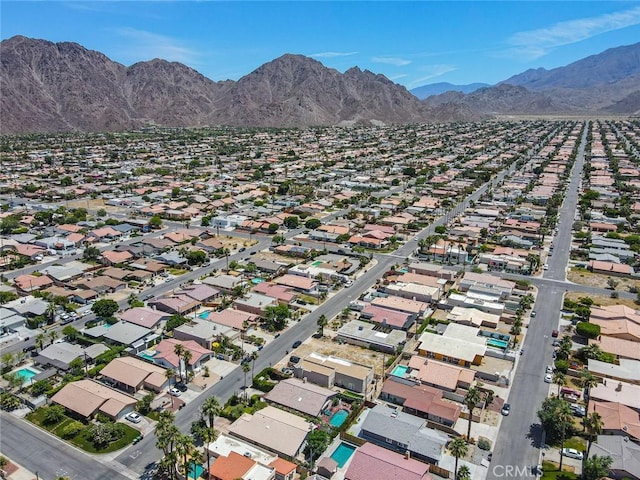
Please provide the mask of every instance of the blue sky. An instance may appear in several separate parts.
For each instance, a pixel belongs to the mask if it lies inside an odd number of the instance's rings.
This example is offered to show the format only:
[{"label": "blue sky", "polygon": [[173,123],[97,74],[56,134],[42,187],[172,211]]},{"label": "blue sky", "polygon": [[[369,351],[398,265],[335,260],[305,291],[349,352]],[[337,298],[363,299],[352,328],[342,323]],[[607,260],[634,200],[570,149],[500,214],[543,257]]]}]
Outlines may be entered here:
[{"label": "blue sky", "polygon": [[353,66],[379,73],[410,89],[421,85],[439,82],[462,84],[475,82],[496,83],[529,68],[554,68],[610,48],[640,42],[640,3],[636,1],[508,1],[504,2],[476,1],[409,2],[405,1],[291,1],[287,2],[205,1],[36,2],[3,0],[0,5],[1,38],[5,39],[18,34],[53,41],[72,41],[105,54],[111,59],[127,65],[157,57],[185,63],[213,80],[238,79],[265,63],[289,52],[306,55],[342,72]]}]

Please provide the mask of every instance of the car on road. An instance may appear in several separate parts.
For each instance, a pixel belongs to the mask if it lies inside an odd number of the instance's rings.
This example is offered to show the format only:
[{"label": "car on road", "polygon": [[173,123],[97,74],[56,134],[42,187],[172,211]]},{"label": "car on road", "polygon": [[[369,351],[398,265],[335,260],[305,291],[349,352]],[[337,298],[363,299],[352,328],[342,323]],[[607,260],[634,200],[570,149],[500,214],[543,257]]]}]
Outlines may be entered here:
[{"label": "car on road", "polygon": [[548,270],[549,268],[548,264],[545,263],[543,267],[544,270]]},{"label": "car on road", "polygon": [[346,289],[347,288],[348,288],[352,286],[353,285],[353,281],[351,280],[347,280],[349,281],[346,281],[344,285]]},{"label": "car on road", "polygon": [[141,415],[139,413],[135,412],[129,412],[125,417],[125,419],[133,423],[140,423],[141,419]]},{"label": "car on road", "polygon": [[510,411],[510,405],[509,403],[505,403],[502,408],[501,411],[502,415],[507,416],[509,415]]},{"label": "car on road", "polygon": [[255,251],[253,251],[249,253],[251,254],[249,255],[254,255],[258,252]]},{"label": "car on road", "polygon": [[537,314],[535,310],[532,310],[530,316],[531,317],[533,318],[536,317],[536,313]]},{"label": "car on road", "polygon": [[299,341],[295,341],[292,345],[292,349],[293,347],[294,349],[299,347],[302,343],[302,341],[298,340]]},{"label": "car on road", "polygon": [[239,252],[243,252],[247,249],[245,247],[241,247],[239,250]]},{"label": "car on road", "polygon": [[545,383],[552,383],[552,375],[550,374],[546,374],[544,378]]},{"label": "car on road", "polygon": [[179,382],[174,385],[175,388],[182,392],[186,392],[188,390],[188,386],[185,384],[181,382]]},{"label": "car on road", "polygon": [[583,454],[582,452],[572,448],[563,448],[562,451],[563,456],[570,458],[576,459],[577,460],[583,460]]},{"label": "car on road", "polygon": [[555,329],[552,331],[552,335],[550,335],[554,338],[557,338],[559,335],[559,331]]},{"label": "car on road", "polygon": [[173,387],[170,389],[169,389],[168,393],[173,396],[178,397],[182,394],[181,393],[177,388]]},{"label": "car on road", "polygon": [[552,365],[548,365],[547,364],[545,373],[548,374],[553,374],[554,368]]}]

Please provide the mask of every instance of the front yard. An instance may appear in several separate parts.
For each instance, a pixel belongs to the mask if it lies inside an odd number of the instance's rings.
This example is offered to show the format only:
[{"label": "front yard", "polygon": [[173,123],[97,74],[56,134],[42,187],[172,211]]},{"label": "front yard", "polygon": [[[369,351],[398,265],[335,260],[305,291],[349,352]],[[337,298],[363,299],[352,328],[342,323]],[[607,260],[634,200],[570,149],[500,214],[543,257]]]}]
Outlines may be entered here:
[{"label": "front yard", "polygon": [[[107,453],[119,450],[132,443],[134,439],[140,436],[140,431],[122,423],[108,422],[84,423],[63,414],[55,421],[47,421],[47,413],[51,407],[42,407],[27,415],[28,420],[47,431],[89,453]],[[118,432],[113,436],[118,438],[100,445],[96,444],[92,430],[93,425],[104,425],[106,430],[113,430]]]}]

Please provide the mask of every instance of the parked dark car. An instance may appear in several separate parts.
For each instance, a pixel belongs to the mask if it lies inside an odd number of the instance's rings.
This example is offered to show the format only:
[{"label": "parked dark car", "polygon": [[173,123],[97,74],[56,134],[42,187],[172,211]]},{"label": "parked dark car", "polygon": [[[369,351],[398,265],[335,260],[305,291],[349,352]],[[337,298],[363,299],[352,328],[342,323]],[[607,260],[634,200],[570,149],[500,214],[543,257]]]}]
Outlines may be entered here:
[{"label": "parked dark car", "polygon": [[294,348],[294,349],[299,347],[302,343],[302,341],[298,340],[293,343],[292,348]]},{"label": "parked dark car", "polygon": [[23,348],[23,352],[28,352],[36,350],[36,345],[32,345]]},{"label": "parked dark car", "polygon": [[180,381],[173,386],[182,392],[184,392],[188,390],[188,386]]}]

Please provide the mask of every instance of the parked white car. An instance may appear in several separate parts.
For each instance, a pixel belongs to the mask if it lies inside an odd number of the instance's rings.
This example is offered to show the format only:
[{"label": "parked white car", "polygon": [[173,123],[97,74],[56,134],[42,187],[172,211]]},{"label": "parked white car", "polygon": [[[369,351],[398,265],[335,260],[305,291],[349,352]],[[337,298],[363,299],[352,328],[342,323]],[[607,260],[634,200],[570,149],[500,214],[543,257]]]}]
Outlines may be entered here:
[{"label": "parked white car", "polygon": [[548,374],[553,374],[554,368],[553,366],[547,364],[545,373]]},{"label": "parked white car", "polygon": [[141,420],[141,415],[135,412],[129,412],[125,417],[125,419],[133,423],[139,423]]},{"label": "parked white car", "polygon": [[547,373],[544,378],[545,383],[552,383],[552,374]]},{"label": "parked white car", "polygon": [[174,387],[170,389],[169,389],[168,393],[173,396],[178,397],[181,395],[181,391]]},{"label": "parked white car", "polygon": [[579,460],[583,460],[583,453],[575,449],[571,448],[565,448],[562,450],[562,454],[566,457],[575,459]]}]

